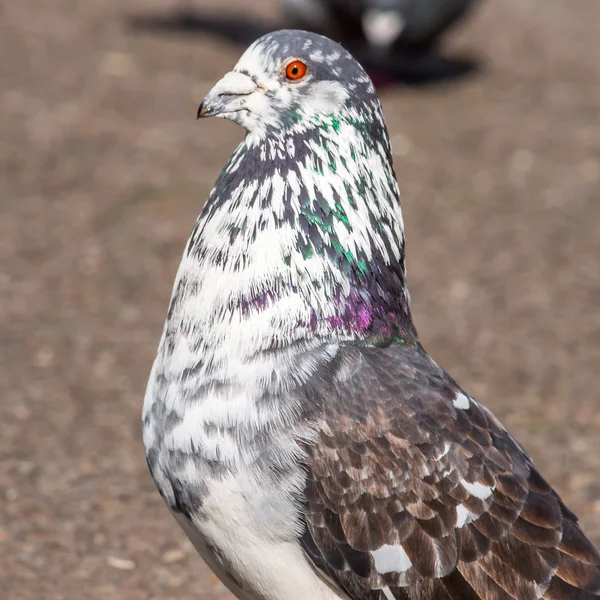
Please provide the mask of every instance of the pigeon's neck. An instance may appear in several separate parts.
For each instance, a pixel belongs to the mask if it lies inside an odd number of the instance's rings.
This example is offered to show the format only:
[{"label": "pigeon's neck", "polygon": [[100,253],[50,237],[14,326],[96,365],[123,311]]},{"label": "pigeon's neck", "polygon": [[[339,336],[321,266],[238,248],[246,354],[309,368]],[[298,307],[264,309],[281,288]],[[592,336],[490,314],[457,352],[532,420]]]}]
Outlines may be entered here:
[{"label": "pigeon's neck", "polygon": [[183,328],[203,338],[202,347],[215,349],[226,337],[228,347],[247,356],[312,341],[329,342],[350,341],[361,344],[414,343],[417,339],[410,315],[405,279],[403,227],[397,187],[386,133],[378,130],[378,124],[365,124],[329,117],[301,135],[276,135],[259,146],[240,145],[221,174],[191,236],[178,276],[170,313],[172,321],[187,323]]}]

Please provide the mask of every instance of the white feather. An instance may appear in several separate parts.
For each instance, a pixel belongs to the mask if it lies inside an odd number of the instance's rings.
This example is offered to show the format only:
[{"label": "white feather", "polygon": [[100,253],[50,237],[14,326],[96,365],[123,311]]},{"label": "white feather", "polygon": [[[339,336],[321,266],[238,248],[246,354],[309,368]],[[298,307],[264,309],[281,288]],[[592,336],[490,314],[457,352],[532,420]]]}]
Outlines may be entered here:
[{"label": "white feather", "polygon": [[461,409],[466,410],[470,408],[470,401],[468,397],[463,393],[459,393],[456,397],[453,402],[453,405],[457,408]]},{"label": "white feather", "polygon": [[484,500],[490,497],[493,492],[493,488],[489,487],[477,482],[475,483],[470,483],[462,479],[461,483],[466,490],[473,496],[479,499]]},{"label": "white feather", "polygon": [[412,562],[401,545],[384,545],[371,553],[374,559],[376,568],[379,573],[383,574],[395,572],[402,573],[406,571],[412,566]]}]

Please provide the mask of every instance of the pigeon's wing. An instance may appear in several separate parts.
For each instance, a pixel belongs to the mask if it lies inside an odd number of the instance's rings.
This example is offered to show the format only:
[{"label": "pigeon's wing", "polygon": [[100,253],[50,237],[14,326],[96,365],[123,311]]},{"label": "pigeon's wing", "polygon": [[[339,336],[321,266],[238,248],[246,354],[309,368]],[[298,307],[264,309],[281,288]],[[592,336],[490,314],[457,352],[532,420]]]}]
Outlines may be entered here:
[{"label": "pigeon's wing", "polygon": [[325,406],[316,440],[307,446],[306,525],[302,543],[308,557],[327,578],[336,582],[352,600],[519,600],[589,600],[600,597],[600,556],[581,531],[576,519],[533,466],[526,454],[489,411],[468,396],[421,350],[395,344],[387,348],[341,348],[336,370],[318,378],[314,388]]}]

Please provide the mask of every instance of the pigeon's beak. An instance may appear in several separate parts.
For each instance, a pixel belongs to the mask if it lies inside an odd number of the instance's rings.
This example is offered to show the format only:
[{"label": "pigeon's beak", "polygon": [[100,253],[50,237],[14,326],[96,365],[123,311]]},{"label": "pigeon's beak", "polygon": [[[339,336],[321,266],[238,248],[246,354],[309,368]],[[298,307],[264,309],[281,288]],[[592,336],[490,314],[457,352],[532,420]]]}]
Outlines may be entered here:
[{"label": "pigeon's beak", "polygon": [[401,14],[396,10],[390,10],[370,9],[365,12],[362,18],[362,26],[365,37],[372,46],[383,48],[387,48],[395,42],[403,31],[405,24]]},{"label": "pigeon's beak", "polygon": [[198,109],[197,118],[217,116],[225,116],[230,113],[238,111],[243,109],[247,98],[259,88],[250,76],[234,71],[228,73],[217,83],[203,100]]}]

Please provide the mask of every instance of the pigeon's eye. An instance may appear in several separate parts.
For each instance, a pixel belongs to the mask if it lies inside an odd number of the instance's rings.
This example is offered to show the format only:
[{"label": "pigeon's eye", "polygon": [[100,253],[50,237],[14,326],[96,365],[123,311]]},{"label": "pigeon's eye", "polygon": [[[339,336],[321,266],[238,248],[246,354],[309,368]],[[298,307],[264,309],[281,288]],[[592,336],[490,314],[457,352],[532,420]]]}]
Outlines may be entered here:
[{"label": "pigeon's eye", "polygon": [[286,65],[284,70],[285,76],[289,81],[296,82],[304,78],[307,72],[307,65],[299,59],[294,59]]}]

